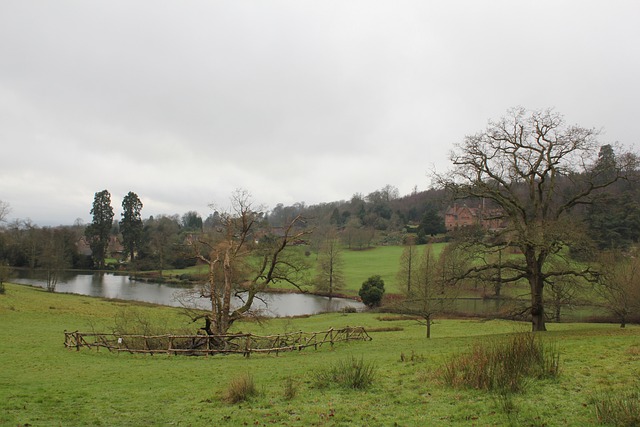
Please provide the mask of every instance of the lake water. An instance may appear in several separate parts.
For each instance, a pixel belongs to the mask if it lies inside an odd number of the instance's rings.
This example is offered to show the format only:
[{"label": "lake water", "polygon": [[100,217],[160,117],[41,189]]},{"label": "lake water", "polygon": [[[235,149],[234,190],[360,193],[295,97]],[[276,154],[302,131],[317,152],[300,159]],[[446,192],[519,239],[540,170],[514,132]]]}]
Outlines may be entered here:
[{"label": "lake water", "polygon": [[[56,287],[56,292],[77,294],[100,297],[139,301],[171,306],[180,307],[179,296],[187,288],[167,284],[136,281],[132,280],[127,276],[109,273],[77,274],[67,274],[63,281],[59,282]],[[281,317],[313,314],[339,311],[349,306],[361,311],[365,306],[361,303],[354,300],[342,298],[330,298],[307,294],[285,293],[266,293],[258,295],[263,301],[255,301],[254,308],[262,310],[266,316]],[[17,277],[11,280],[12,282],[42,287],[46,287],[46,281],[37,276],[37,272],[19,271]],[[200,298],[194,304],[201,308],[210,308],[207,298]]]},{"label": "lake water", "polygon": [[[56,287],[56,292],[86,295],[100,297],[139,301],[178,307],[183,307],[179,300],[179,295],[189,288],[174,285],[130,280],[128,276],[109,273],[89,273],[83,274],[71,273],[64,276],[64,282],[59,282]],[[365,307],[363,303],[350,299],[340,298],[329,298],[308,294],[286,293],[267,293],[259,295],[263,301],[255,300],[254,309],[260,309],[265,316],[282,317],[315,314],[325,312],[336,312],[350,306],[361,312]],[[455,303],[454,311],[479,316],[493,316],[508,308],[513,301],[494,299],[470,298],[460,298]],[[595,307],[583,308],[563,308],[563,319],[569,321],[583,321],[599,311]],[[46,282],[34,271],[18,271],[18,277],[11,280],[12,282],[36,286],[45,287]],[[191,304],[203,309],[210,309],[210,304],[207,298],[200,298]],[[552,307],[547,305],[547,311],[551,313]],[[241,304],[236,299],[236,305]]]}]

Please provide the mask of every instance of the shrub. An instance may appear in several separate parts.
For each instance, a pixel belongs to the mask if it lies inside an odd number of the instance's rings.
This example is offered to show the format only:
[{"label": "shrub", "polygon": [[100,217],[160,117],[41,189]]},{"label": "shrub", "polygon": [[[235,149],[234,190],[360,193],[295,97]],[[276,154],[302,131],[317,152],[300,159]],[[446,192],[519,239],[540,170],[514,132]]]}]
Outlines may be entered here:
[{"label": "shrub", "polygon": [[357,359],[352,356],[349,360],[340,361],[327,369],[319,371],[315,373],[315,383],[317,387],[322,388],[329,387],[332,383],[344,388],[361,389],[366,389],[371,385],[375,377],[376,371],[376,367],[371,363],[365,363],[363,359]]},{"label": "shrub", "polygon": [[520,333],[512,336],[506,340],[498,340],[475,344],[469,353],[455,356],[446,363],[443,376],[445,381],[452,386],[464,386],[478,389],[515,392],[520,391],[526,378],[533,378],[556,377],[559,372],[559,353],[553,348],[546,348],[542,341],[534,333]]},{"label": "shrub", "polygon": [[364,304],[370,307],[377,306],[379,305],[385,292],[384,287],[384,282],[380,275],[370,276],[362,285],[359,294]]},{"label": "shrub", "polygon": [[230,381],[228,386],[223,395],[223,400],[228,403],[233,404],[245,401],[251,397],[256,395],[257,391],[253,377],[251,374],[247,373],[234,378]]},{"label": "shrub", "polygon": [[604,393],[592,399],[595,406],[596,416],[599,422],[603,424],[625,427],[637,426],[640,425],[640,390],[636,390],[618,395],[610,393]]}]

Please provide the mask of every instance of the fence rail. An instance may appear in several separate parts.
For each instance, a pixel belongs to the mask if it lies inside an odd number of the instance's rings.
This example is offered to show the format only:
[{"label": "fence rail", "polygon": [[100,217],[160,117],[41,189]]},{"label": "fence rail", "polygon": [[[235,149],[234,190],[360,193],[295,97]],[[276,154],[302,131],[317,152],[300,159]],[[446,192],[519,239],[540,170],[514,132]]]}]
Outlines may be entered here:
[{"label": "fence rail", "polygon": [[267,336],[262,336],[251,334],[199,335],[121,335],[110,333],[65,332],[65,347],[79,351],[84,348],[100,350],[104,348],[110,351],[151,354],[160,354],[209,355],[234,353],[243,354],[246,358],[252,353],[276,353],[288,351],[301,350],[311,347],[315,349],[327,343],[332,346],[337,342],[361,340],[367,341],[372,340],[363,327],[346,327],[339,329],[331,329],[320,332],[298,332]]}]

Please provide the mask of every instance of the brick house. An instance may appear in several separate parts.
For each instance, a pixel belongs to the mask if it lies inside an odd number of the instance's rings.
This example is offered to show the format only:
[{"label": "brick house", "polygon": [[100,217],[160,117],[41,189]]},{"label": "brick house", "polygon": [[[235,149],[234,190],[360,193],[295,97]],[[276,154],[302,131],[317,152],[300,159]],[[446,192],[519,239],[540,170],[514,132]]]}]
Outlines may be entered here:
[{"label": "brick house", "polygon": [[487,209],[481,204],[477,207],[469,207],[465,204],[461,205],[454,204],[453,206],[448,208],[445,214],[445,226],[448,232],[460,227],[474,225],[478,225],[487,230],[504,228],[505,224],[501,209]]}]

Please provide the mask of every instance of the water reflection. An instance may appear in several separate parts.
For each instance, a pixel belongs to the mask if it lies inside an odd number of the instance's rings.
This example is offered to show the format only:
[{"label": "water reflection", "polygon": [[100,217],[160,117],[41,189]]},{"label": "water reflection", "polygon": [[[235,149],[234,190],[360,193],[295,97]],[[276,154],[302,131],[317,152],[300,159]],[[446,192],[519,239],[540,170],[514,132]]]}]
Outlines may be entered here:
[{"label": "water reflection", "polygon": [[[139,301],[179,307],[179,295],[186,288],[173,286],[167,284],[133,281],[127,276],[104,273],[89,273],[87,274],[66,274],[56,286],[56,292],[77,294],[100,297]],[[359,310],[363,309],[364,305],[354,300],[339,298],[329,298],[306,294],[268,294],[260,294],[260,300],[255,303],[254,307],[262,311],[265,315],[274,317],[281,316],[292,316],[334,311],[339,311],[349,306],[353,307]],[[20,271],[19,276],[11,281],[18,283],[43,287],[47,284],[42,277],[38,277],[37,272],[27,271]],[[208,301],[203,297],[194,303],[200,308],[209,308]],[[240,305],[240,300],[235,302]]]}]

